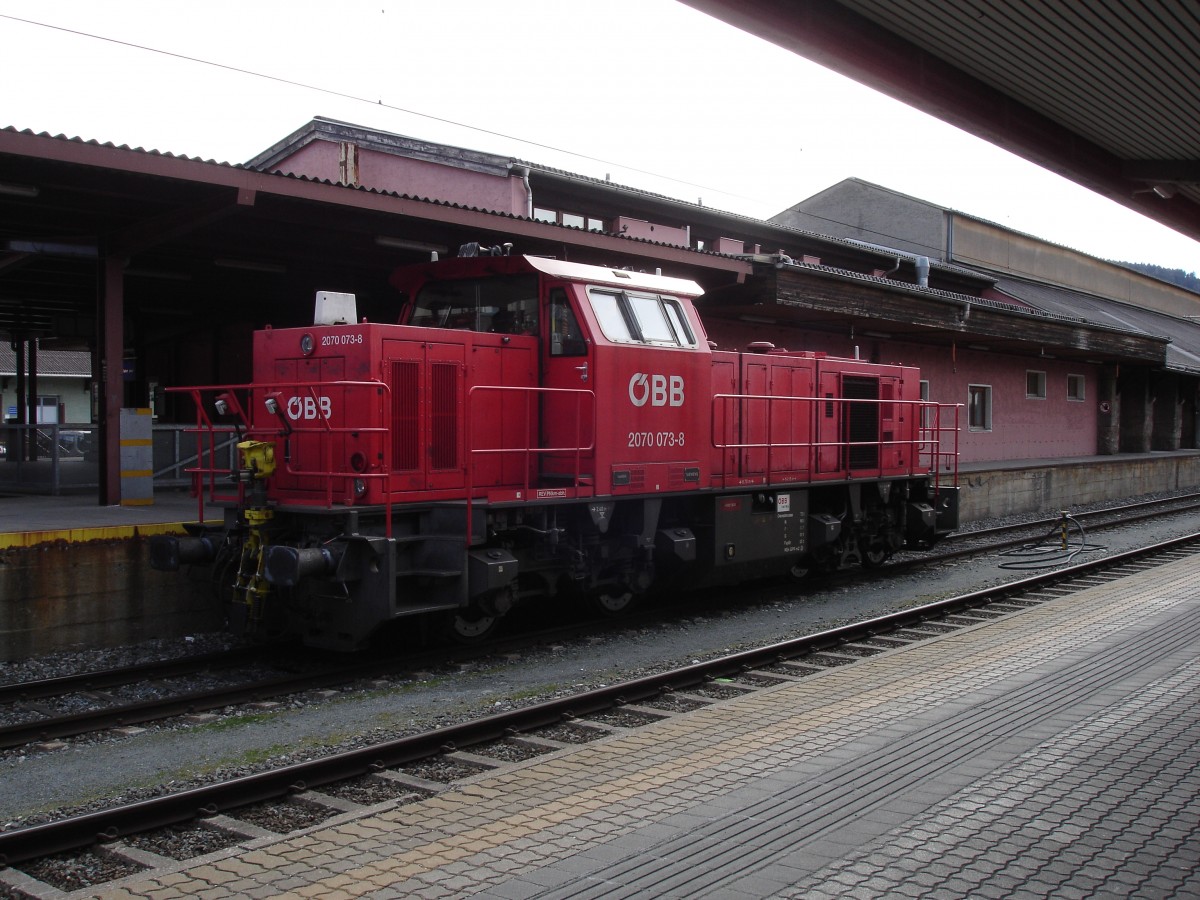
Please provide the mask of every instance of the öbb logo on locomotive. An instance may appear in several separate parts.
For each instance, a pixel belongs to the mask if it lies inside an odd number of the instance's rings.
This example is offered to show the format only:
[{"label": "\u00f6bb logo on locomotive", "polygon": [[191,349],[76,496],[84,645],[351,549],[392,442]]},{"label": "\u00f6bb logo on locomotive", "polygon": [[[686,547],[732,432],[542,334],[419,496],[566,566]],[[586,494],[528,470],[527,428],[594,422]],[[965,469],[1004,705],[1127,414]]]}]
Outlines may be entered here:
[{"label": "\u00f6bb logo on locomotive", "polygon": [[638,372],[631,376],[628,387],[628,392],[631,403],[636,407],[644,407],[649,400],[652,407],[681,407],[684,403],[684,380],[682,376],[674,375],[667,376],[659,374],[648,375],[647,373]]},{"label": "\u00f6bb logo on locomotive", "polygon": [[330,397],[322,395],[315,397],[310,395],[306,396],[292,396],[286,403],[286,414],[292,421],[315,420],[319,417],[327,420],[331,417],[332,407],[332,402]]},{"label": "\u00f6bb logo on locomotive", "polygon": [[[196,406],[200,451],[193,477],[210,504],[225,506],[222,522],[150,539],[153,568],[208,567],[210,578],[189,577],[187,584],[211,583],[232,632],[261,637],[292,636],[313,647],[352,651],[371,641],[446,631],[461,641],[483,638],[517,603],[585,601],[604,614],[618,613],[659,586],[735,585],[746,580],[883,564],[897,550],[923,550],[957,527],[957,406],[921,401],[921,373],[916,367],[786,349],[750,335],[736,311],[764,299],[756,285],[724,285],[697,309],[701,285],[682,278],[474,248],[474,254],[396,268],[389,281],[403,301],[384,323],[359,318],[349,293],[305,322],[287,303],[293,321],[254,332],[250,379],[234,385],[168,389]],[[802,310],[768,334],[772,342],[805,340]]]}]

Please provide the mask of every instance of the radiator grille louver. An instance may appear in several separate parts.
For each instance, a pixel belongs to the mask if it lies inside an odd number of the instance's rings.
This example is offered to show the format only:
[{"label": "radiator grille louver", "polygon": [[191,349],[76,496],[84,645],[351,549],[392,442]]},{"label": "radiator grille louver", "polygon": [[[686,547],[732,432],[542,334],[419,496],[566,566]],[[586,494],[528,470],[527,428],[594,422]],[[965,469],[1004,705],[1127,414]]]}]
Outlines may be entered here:
[{"label": "radiator grille louver", "polygon": [[431,367],[431,469],[453,469],[458,467],[457,449],[458,435],[457,383],[458,365],[454,363],[435,363]]},{"label": "radiator grille louver", "polygon": [[419,363],[415,361],[395,361],[392,368],[393,400],[393,453],[392,468],[396,471],[416,471],[419,467]]}]

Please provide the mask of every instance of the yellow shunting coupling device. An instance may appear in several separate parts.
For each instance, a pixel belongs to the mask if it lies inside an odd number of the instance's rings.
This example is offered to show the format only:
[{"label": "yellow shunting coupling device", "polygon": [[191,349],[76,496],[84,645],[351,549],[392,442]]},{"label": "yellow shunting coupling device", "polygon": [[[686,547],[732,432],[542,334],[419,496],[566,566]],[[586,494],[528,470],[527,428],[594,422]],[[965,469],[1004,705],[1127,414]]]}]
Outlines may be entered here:
[{"label": "yellow shunting coupling device", "polygon": [[265,552],[269,544],[265,530],[273,517],[273,512],[265,503],[264,481],[275,472],[274,443],[246,440],[237,444],[241,465],[238,475],[238,481],[250,486],[250,499],[242,514],[248,527],[248,534],[243,544],[234,589],[237,600],[246,606],[247,624],[257,625],[261,618],[265,599],[271,588],[264,576]]}]

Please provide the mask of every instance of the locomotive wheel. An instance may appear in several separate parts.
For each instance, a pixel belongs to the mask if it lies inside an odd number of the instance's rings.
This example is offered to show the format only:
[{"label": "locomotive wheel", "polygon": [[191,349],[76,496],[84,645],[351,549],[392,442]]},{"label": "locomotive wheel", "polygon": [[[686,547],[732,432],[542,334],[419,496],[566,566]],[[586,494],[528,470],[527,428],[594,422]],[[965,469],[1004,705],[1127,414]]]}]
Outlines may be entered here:
[{"label": "locomotive wheel", "polygon": [[451,611],[447,614],[446,629],[451,639],[459,643],[468,644],[484,640],[494,631],[499,621],[499,617],[489,615],[473,607]]},{"label": "locomotive wheel", "polygon": [[618,615],[628,610],[634,605],[636,598],[632,591],[615,587],[600,590],[591,597],[592,605],[601,613],[605,615]]},{"label": "locomotive wheel", "polygon": [[797,564],[790,567],[789,572],[789,576],[792,580],[799,581],[806,579],[814,571],[809,565],[803,564]]},{"label": "locomotive wheel", "polygon": [[886,546],[876,545],[863,549],[862,556],[863,565],[868,568],[877,568],[883,565],[890,557],[891,553]]}]

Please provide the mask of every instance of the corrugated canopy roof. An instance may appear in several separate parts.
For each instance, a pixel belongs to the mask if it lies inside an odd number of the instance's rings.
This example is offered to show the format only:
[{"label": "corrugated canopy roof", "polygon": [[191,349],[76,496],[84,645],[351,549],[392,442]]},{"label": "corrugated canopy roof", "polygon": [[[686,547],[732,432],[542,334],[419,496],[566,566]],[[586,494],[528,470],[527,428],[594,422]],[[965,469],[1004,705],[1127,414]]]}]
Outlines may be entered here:
[{"label": "corrugated canopy roof", "polygon": [[[82,351],[40,350],[37,357],[37,371],[40,376],[92,377],[91,353]],[[16,354],[9,342],[0,342],[0,376],[16,375]]]},{"label": "corrugated canopy roof", "polygon": [[1166,349],[1166,369],[1200,373],[1200,324],[1147,309],[1073,290],[998,274],[995,288],[1047,313],[1066,316],[1080,316],[1092,324],[1171,339]]}]

